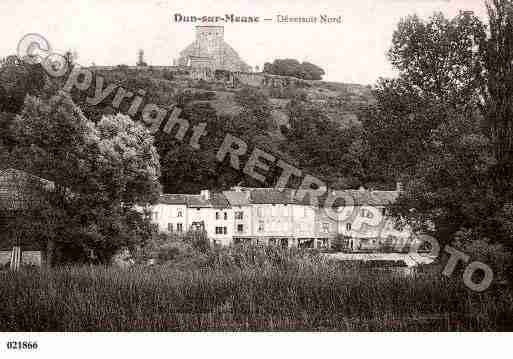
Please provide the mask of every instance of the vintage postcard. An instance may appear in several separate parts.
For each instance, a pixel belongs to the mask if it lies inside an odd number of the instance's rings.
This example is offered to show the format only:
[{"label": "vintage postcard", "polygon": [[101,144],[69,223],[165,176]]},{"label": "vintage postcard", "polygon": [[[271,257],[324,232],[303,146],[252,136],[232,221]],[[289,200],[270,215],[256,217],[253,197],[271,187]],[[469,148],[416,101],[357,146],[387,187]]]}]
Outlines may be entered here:
[{"label": "vintage postcard", "polygon": [[[181,332],[223,333],[220,340],[234,340],[233,332],[270,334],[301,345],[311,340],[303,332],[325,333],[319,340],[339,340],[325,332],[507,332],[513,330],[513,0],[507,0],[223,1],[118,0],[70,1],[1,0],[0,11],[0,251],[0,351],[8,355],[18,352],[42,353],[46,332],[112,333]],[[258,339],[246,337],[241,351]]]}]

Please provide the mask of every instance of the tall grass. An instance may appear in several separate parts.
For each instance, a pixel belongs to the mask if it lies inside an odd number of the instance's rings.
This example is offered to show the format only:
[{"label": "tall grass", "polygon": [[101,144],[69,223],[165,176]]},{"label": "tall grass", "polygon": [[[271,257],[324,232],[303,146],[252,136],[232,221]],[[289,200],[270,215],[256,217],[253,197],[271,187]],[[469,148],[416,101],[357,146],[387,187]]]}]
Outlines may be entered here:
[{"label": "tall grass", "polygon": [[66,267],[44,272],[28,271],[16,273],[0,272],[0,331],[143,331],[256,330],[437,330],[513,330],[513,296],[511,291],[491,289],[481,294],[471,292],[462,285],[461,278],[444,278],[437,272],[424,271],[405,277],[391,272],[377,271],[354,264],[330,262],[314,254],[270,248],[256,248],[236,249],[232,248],[204,254],[188,267],[179,262],[152,267],[136,266],[126,270],[109,267]]}]

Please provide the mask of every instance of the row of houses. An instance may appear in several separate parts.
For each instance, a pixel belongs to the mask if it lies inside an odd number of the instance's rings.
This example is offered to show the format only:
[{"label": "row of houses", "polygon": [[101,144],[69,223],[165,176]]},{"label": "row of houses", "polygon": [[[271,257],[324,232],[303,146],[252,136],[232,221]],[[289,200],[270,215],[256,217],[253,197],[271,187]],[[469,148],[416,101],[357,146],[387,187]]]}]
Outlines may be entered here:
[{"label": "row of houses", "polygon": [[[400,193],[399,187],[394,191],[375,191],[362,188],[356,190],[332,191],[328,194],[334,200],[330,206],[323,207],[323,201],[330,202],[324,195],[317,204],[312,201],[313,193],[290,189],[234,187],[229,190],[218,192],[204,190],[197,194],[162,194],[157,204],[150,207],[151,219],[160,232],[184,234],[189,231],[205,231],[213,245],[225,245],[245,243],[291,247],[327,249],[333,247],[334,239],[345,238],[344,246],[349,250],[376,250],[391,244],[397,247],[404,247],[411,239],[411,232],[407,228],[400,230],[395,228],[395,222],[388,215],[389,208],[393,206]],[[0,216],[0,242],[12,246],[17,236],[2,229],[5,221],[11,220],[38,200],[42,191],[53,190],[53,183],[19,170],[7,169],[0,172],[0,209],[4,209],[4,215]]]},{"label": "row of houses", "polygon": [[407,229],[396,229],[395,223],[388,215],[388,211],[399,195],[399,188],[395,191],[373,191],[365,189],[330,192],[333,198],[341,199],[327,209],[319,203],[315,204],[305,192],[291,189],[234,187],[227,191],[215,192],[204,190],[197,194],[162,194],[158,203],[150,208],[152,220],[161,232],[174,233],[183,233],[193,230],[204,230],[213,244],[222,245],[245,243],[291,247],[326,249],[331,248],[335,239],[342,237],[347,238],[347,247],[351,250],[376,249],[392,241],[394,246],[404,245],[410,240],[411,232]]}]

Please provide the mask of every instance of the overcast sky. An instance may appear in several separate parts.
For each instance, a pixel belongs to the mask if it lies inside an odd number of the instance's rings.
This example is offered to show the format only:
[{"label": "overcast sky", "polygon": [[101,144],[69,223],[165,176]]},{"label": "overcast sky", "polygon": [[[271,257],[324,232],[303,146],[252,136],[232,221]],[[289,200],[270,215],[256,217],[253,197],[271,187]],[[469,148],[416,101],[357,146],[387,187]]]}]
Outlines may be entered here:
[{"label": "overcast sky", "polygon": [[392,34],[400,18],[413,13],[426,18],[435,11],[441,11],[451,16],[457,14],[459,9],[472,10],[485,19],[484,0],[289,0],[266,0],[252,1],[212,0],[208,1],[188,0],[184,1],[158,0],[0,0],[0,57],[15,53],[18,41],[25,33],[40,33],[46,37],[55,51],[70,49],[77,51],[79,64],[89,65],[93,62],[99,65],[135,64],[138,49],[144,49],[146,62],[153,65],[169,65],[182,49],[194,40],[194,25],[190,23],[176,24],[172,16],[176,13],[187,15],[222,16],[229,14],[275,18],[277,14],[293,16],[318,16],[322,13],[332,17],[342,15],[343,24],[279,24],[275,21],[256,24],[225,24],[225,39],[249,65],[254,66],[278,58],[293,58],[314,63],[325,69],[327,80],[367,84],[373,84],[379,76],[392,76],[393,72],[385,55],[391,43]]}]

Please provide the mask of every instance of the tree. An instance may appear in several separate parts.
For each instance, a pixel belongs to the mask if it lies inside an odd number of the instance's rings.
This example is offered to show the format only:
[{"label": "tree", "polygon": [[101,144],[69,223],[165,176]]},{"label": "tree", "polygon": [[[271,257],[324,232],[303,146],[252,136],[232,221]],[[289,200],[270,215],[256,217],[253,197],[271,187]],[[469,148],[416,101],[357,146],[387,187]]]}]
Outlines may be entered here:
[{"label": "tree", "polygon": [[276,59],[272,64],[268,62],[264,64],[264,72],[271,74],[286,76],[296,77],[301,79],[310,80],[321,80],[325,72],[318,66],[308,62],[301,63],[294,59]]},{"label": "tree", "polygon": [[478,114],[469,117],[453,112],[447,112],[444,122],[437,127],[428,138],[429,148],[419,161],[412,172],[402,178],[406,185],[394,209],[396,216],[406,220],[416,230],[423,232],[432,232],[441,244],[451,241],[455,233],[463,228],[471,229],[476,236],[498,239],[499,235],[494,217],[496,212],[500,209],[500,202],[494,192],[490,190],[492,181],[488,171],[494,166],[495,161],[490,143],[481,131],[481,120]]},{"label": "tree", "polygon": [[498,162],[494,172],[496,179],[496,189],[503,194],[504,198],[511,201],[513,197],[513,189],[511,183],[511,178],[513,174],[513,45],[513,2],[509,0],[494,0],[486,3],[489,17],[489,36],[481,42],[480,51],[483,58],[485,78],[486,80],[481,89],[482,96],[484,101],[481,108],[486,121],[489,136],[494,146],[496,158]]},{"label": "tree", "polygon": [[25,170],[55,183],[55,190],[49,193],[48,205],[32,212],[34,216],[27,218],[26,222],[32,222],[31,230],[41,234],[37,237],[45,240],[44,249],[50,266],[56,250],[66,252],[62,259],[84,258],[93,253],[97,260],[104,262],[119,248],[134,246],[148,237],[149,225],[141,213],[134,212],[134,205],[144,206],[155,201],[159,192],[158,178],[160,169],[157,152],[153,146],[153,138],[145,128],[122,115],[104,117],[97,125],[88,120],[65,93],[46,101],[29,96],[21,113],[13,124],[18,141],[11,155],[14,162]]},{"label": "tree", "polygon": [[[254,126],[257,132],[263,132],[271,130],[273,126],[273,122],[271,116],[271,106],[267,97],[262,91],[248,87],[244,87],[236,93],[235,100],[238,105],[242,107],[242,113],[237,117],[243,122],[250,126]],[[255,132],[251,131],[246,132],[255,135]]]},{"label": "tree", "polygon": [[[401,170],[396,176],[402,176],[406,186],[394,210],[396,215],[418,230],[432,231],[441,243],[450,242],[464,231],[467,241],[481,240],[491,244],[498,242],[512,247],[510,206],[511,174],[507,177],[509,162],[507,149],[511,140],[511,106],[513,95],[508,77],[513,59],[511,1],[496,1],[487,5],[490,19],[490,35],[486,37],[481,23],[469,13],[462,13],[453,20],[447,20],[437,14],[426,23],[413,16],[401,22],[394,38],[390,56],[392,62],[401,71],[398,79],[384,82],[377,92],[378,106],[372,110],[375,121],[370,120],[365,123],[371,149],[377,149],[381,160],[396,158]],[[393,150],[392,139],[400,140],[398,147],[403,153]]]},{"label": "tree", "polygon": [[0,63],[0,112],[18,113],[23,105],[26,95],[39,95],[45,85],[46,77],[44,70],[40,64],[31,65],[23,61],[16,56],[9,56]]},{"label": "tree", "polygon": [[362,120],[369,149],[369,166],[375,174],[376,179],[392,183],[404,173],[411,174],[415,170],[415,166],[429,151],[429,140],[432,132],[445,121],[448,111],[462,112],[469,116],[473,115],[479,101],[479,91],[482,81],[482,58],[476,50],[477,46],[484,37],[484,25],[470,12],[461,12],[454,19],[447,19],[439,12],[425,21],[414,15],[401,20],[393,36],[392,45],[389,51],[389,59],[399,72],[398,79],[380,79],[374,91],[377,103],[363,112]]},{"label": "tree", "polygon": [[448,19],[441,13],[436,13],[426,21],[421,20],[418,16],[414,15],[401,20],[393,35],[392,46],[388,53],[389,59],[394,67],[400,72],[399,79],[408,83],[414,91],[419,91],[421,96],[428,97],[451,104],[463,105],[469,103],[475,103],[478,90],[482,80],[481,71],[482,66],[480,54],[476,49],[485,36],[485,28],[481,21],[471,12],[461,12],[454,19]]},{"label": "tree", "polygon": [[302,71],[304,75],[303,79],[308,80],[322,80],[322,76],[326,75],[325,74],[324,70],[318,66],[308,62],[303,62],[302,65]]},{"label": "tree", "polygon": [[283,145],[282,150],[290,154],[297,160],[299,168],[329,183],[342,183],[341,178],[345,184],[353,184],[360,181],[354,179],[362,176],[359,153],[353,144],[357,144],[361,134],[358,128],[340,129],[329,117],[324,108],[316,104],[308,102],[303,98],[299,97],[292,100],[288,106],[290,128],[287,132],[287,143]]}]

